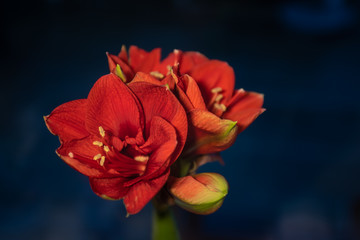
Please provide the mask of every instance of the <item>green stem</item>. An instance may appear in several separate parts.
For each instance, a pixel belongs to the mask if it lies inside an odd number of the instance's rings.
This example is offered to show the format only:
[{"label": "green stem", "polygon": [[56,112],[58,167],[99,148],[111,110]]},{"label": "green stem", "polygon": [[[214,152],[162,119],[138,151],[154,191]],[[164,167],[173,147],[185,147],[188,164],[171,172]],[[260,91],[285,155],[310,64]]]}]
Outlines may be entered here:
[{"label": "green stem", "polygon": [[162,206],[158,204],[154,201],[153,203],[154,207],[153,214],[153,228],[152,239],[155,240],[180,240],[179,236],[173,215],[171,209],[167,206]]}]

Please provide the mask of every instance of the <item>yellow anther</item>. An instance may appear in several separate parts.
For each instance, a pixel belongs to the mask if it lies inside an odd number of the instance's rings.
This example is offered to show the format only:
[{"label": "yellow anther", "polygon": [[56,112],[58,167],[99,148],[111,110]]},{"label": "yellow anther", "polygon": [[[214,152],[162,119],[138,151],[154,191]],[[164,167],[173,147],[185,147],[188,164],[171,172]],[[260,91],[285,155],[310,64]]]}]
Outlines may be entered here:
[{"label": "yellow anther", "polygon": [[222,93],[221,95],[220,93],[217,97],[216,95],[215,102],[219,102],[223,97]]},{"label": "yellow anther", "polygon": [[221,107],[224,112],[225,110],[226,112],[227,108],[224,104],[220,104]]},{"label": "yellow anther", "polygon": [[101,154],[98,154],[94,156],[93,159],[96,160],[100,159],[102,156]]},{"label": "yellow anther", "polygon": [[93,145],[101,147],[103,146],[103,143],[99,141],[95,141],[94,140]]},{"label": "yellow anther", "polygon": [[104,166],[105,160],[105,156],[101,156],[101,159],[99,164],[101,165],[99,166]]},{"label": "yellow anther", "polygon": [[72,158],[74,157],[74,154],[71,152],[69,152],[68,155],[71,159]]},{"label": "yellow anther", "polygon": [[172,67],[169,65],[166,66],[166,67],[168,71],[167,74],[168,76],[170,74]]},{"label": "yellow anther", "polygon": [[126,82],[126,77],[123,72],[119,64],[116,65],[115,73],[125,84]]},{"label": "yellow anther", "polygon": [[102,126],[99,126],[99,132],[102,137],[105,137],[105,131]]},{"label": "yellow anther", "polygon": [[140,162],[144,162],[148,160],[149,158],[149,156],[146,156],[140,155],[135,157],[134,156],[134,160]]},{"label": "yellow anther", "polygon": [[150,75],[156,78],[162,79],[163,77],[164,79],[164,75],[159,72],[155,71],[151,72],[150,71]]},{"label": "yellow anther", "polygon": [[220,87],[216,87],[210,90],[212,91],[210,92],[214,93],[218,93],[222,91],[222,88]]},{"label": "yellow anther", "polygon": [[225,112],[227,108],[226,107],[224,104],[221,104],[215,103],[214,106],[216,109],[219,109],[223,111],[224,112]]},{"label": "yellow anther", "polygon": [[107,152],[111,151],[110,150],[109,147],[105,145],[104,147],[104,151]]}]

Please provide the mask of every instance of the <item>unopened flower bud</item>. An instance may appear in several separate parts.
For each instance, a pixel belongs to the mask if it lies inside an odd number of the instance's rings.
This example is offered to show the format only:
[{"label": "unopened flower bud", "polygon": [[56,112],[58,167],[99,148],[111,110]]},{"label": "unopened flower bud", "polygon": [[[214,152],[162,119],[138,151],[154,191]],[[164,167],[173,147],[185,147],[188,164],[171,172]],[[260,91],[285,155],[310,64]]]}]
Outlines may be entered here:
[{"label": "unopened flower bud", "polygon": [[173,177],[169,177],[168,184],[168,189],[171,194],[174,198],[177,205],[184,209],[194,213],[199,214],[205,215],[210,214],[214,212],[221,207],[225,197],[228,192],[228,184],[226,180],[222,175],[215,173],[201,173],[196,175],[179,178]]}]

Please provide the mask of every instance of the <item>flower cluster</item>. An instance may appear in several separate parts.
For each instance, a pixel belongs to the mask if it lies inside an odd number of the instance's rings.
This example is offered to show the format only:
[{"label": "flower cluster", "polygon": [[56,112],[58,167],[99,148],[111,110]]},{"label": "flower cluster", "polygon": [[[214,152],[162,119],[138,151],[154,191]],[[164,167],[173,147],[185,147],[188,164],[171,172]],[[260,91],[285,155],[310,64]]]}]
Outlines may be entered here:
[{"label": "flower cluster", "polygon": [[165,191],[173,202],[187,210],[200,214],[208,214],[218,209],[227,193],[227,182],[221,175],[214,173],[195,174],[196,168],[207,162],[221,159],[218,154],[232,145],[237,135],[252,123],[263,111],[263,95],[253,92],[247,92],[242,89],[234,90],[235,84],[234,70],[224,61],[210,60],[198,52],[184,52],[176,50],[161,61],[161,49],[157,48],[149,52],[132,45],[128,51],[123,47],[118,55],[107,54],[110,73],[97,80],[86,99],[75,100],[61,105],[44,118],[49,131],[59,137],[61,145],[56,152],[66,163],[84,175],[88,176],[92,190],[100,197],[114,200],[123,199],[128,214],[136,214],[160,191]]}]

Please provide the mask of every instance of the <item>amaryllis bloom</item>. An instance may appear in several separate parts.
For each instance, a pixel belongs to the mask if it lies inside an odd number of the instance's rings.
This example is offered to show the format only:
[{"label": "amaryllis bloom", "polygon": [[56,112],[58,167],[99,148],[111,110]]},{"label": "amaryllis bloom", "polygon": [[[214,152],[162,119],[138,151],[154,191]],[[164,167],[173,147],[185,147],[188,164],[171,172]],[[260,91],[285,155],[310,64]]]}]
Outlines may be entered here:
[{"label": "amaryllis bloom", "polygon": [[140,72],[147,73],[152,77],[141,77],[144,81],[161,84],[168,84],[170,89],[172,89],[183,105],[187,113],[189,124],[189,132],[185,154],[203,154],[216,153],[226,149],[234,143],[237,135],[251,124],[265,109],[262,108],[263,102],[263,95],[253,92],[247,92],[242,89],[234,90],[235,82],[234,70],[225,62],[217,60],[210,60],[203,55],[197,52],[184,52],[176,50],[160,62],[161,53],[161,49],[157,48],[149,52],[132,45],[129,50],[129,56],[124,46],[118,56],[108,54],[108,58],[110,71],[115,72],[122,78],[124,82],[130,82],[135,79],[140,80],[134,75]]},{"label": "amaryllis bloom", "polygon": [[232,67],[225,62],[217,60],[210,60],[198,52],[184,52],[180,58],[179,63],[179,70],[181,74],[189,74],[198,84],[206,105],[209,110],[221,118],[236,121],[239,133],[248,127],[259,115],[265,111],[263,107],[263,95],[255,92],[247,92],[243,89],[235,90],[235,75]]},{"label": "amaryllis bloom", "polygon": [[89,94],[87,99],[82,99],[69,102],[59,106],[49,115],[44,118],[49,130],[60,138],[61,145],[57,150],[57,154],[68,164],[81,173],[89,177],[91,187],[96,194],[106,199],[123,199],[128,214],[134,214],[140,211],[164,185],[168,178],[171,166],[179,156],[184,146],[187,135],[187,119],[184,109],[175,96],[166,87],[144,82],[133,82],[127,85],[113,73],[102,77],[95,83]]}]

